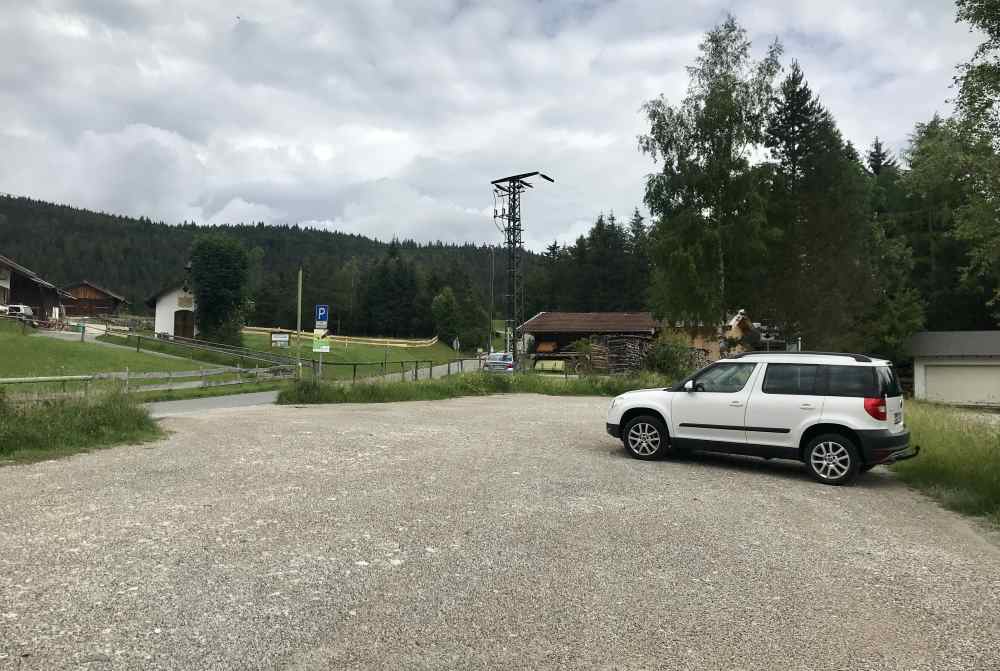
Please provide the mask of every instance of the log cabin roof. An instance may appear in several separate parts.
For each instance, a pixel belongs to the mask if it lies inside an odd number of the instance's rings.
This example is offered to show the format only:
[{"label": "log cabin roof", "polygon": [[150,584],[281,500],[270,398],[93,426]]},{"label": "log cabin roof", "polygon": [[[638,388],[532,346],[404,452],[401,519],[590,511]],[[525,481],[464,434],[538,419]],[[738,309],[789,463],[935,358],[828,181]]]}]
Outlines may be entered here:
[{"label": "log cabin roof", "polygon": [[83,280],[66,286],[62,289],[68,292],[77,287],[84,286],[88,286],[106,295],[123,303],[128,304],[129,302],[126,298],[109,290],[91,282],[88,280]]},{"label": "log cabin roof", "polygon": [[524,333],[542,334],[548,333],[654,333],[659,326],[649,312],[541,312],[522,324],[518,330]]}]

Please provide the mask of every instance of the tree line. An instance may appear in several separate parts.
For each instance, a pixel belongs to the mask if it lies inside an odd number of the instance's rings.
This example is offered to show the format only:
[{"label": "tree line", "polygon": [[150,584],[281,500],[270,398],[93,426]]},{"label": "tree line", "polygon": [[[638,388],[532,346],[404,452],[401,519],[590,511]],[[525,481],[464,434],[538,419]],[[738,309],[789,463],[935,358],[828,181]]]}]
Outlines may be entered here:
[{"label": "tree line", "polygon": [[[650,130],[639,138],[639,146],[659,167],[646,181],[645,201],[653,220],[648,250],[652,271],[649,305],[663,318],[717,323],[736,308],[746,308],[753,317],[767,320],[789,335],[800,335],[811,349],[869,351],[902,359],[909,336],[916,330],[994,329],[998,322],[998,274],[1000,247],[997,212],[997,122],[992,106],[1000,77],[984,75],[982,68],[996,69],[995,50],[998,29],[984,0],[960,0],[959,16],[991,35],[971,64],[961,69],[959,111],[954,117],[936,116],[915,126],[900,163],[876,137],[863,156],[840,132],[832,114],[812,89],[801,66],[795,60],[783,71],[781,43],[774,41],[760,60],[754,60],[748,35],[732,16],[706,34],[692,67],[686,96],[672,104],[662,96],[644,104]],[[988,84],[992,93],[978,91]]]},{"label": "tree line", "polygon": [[[898,157],[877,137],[861,152],[841,134],[833,114],[809,85],[807,74],[795,60],[782,66],[783,46],[776,40],[755,60],[746,32],[732,16],[704,36],[683,98],[672,103],[662,96],[643,106],[650,129],[639,138],[638,149],[654,160],[655,170],[646,180],[644,199],[649,221],[636,209],[625,223],[612,212],[598,214],[590,230],[570,244],[551,243],[542,253],[524,252],[524,317],[543,311],[652,311],[660,319],[716,324],[740,307],[814,349],[867,351],[902,359],[909,336],[916,330],[995,329],[1000,319],[1000,220],[996,199],[1000,182],[1000,116],[994,104],[1000,94],[999,31],[988,0],[958,0],[958,18],[985,32],[987,39],[958,71],[955,113],[918,122]],[[128,297],[135,311],[144,311],[143,300],[168,284],[180,282],[198,236],[222,235],[238,242],[246,255],[246,292],[240,315],[257,325],[295,327],[298,267],[305,269],[303,326],[311,327],[311,304],[331,304],[331,328],[343,334],[459,338],[466,347],[486,345],[491,313],[502,318],[505,292],[505,250],[484,245],[378,241],[362,236],[299,227],[256,224],[221,226],[174,225],[95,212],[18,197],[0,196],[0,250],[60,285],[87,278]],[[497,273],[491,278],[491,255],[495,254]]]}]

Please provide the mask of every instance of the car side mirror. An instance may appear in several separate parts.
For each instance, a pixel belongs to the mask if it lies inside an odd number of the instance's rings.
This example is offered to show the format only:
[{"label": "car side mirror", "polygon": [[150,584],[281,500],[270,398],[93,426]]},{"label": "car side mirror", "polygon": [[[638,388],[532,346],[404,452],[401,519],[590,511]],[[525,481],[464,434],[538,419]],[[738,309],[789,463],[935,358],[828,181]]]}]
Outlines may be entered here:
[{"label": "car side mirror", "polygon": [[695,385],[693,380],[689,380],[684,383],[683,388],[686,392],[691,392],[695,391]]}]

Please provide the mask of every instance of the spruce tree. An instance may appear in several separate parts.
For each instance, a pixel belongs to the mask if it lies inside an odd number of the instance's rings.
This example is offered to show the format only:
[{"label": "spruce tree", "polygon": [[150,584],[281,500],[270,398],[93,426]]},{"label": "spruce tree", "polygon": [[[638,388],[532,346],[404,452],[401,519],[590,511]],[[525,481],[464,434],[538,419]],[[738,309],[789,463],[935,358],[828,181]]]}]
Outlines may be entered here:
[{"label": "spruce tree", "polygon": [[875,176],[879,176],[888,171],[893,171],[898,169],[898,161],[893,157],[891,153],[885,149],[879,137],[876,136],[870,149],[867,156],[867,163],[869,171]]}]

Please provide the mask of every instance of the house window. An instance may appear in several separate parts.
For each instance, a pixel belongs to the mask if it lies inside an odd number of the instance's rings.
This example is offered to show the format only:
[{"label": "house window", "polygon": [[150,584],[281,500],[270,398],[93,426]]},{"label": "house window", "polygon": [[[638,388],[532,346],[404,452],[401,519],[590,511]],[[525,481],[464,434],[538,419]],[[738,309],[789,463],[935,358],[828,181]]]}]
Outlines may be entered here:
[{"label": "house window", "polygon": [[6,305],[8,302],[8,295],[9,291],[8,288],[0,286],[0,305]]}]

